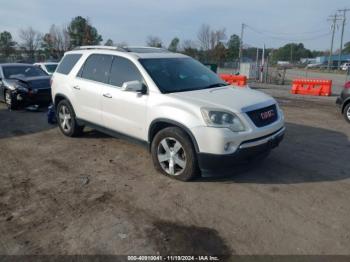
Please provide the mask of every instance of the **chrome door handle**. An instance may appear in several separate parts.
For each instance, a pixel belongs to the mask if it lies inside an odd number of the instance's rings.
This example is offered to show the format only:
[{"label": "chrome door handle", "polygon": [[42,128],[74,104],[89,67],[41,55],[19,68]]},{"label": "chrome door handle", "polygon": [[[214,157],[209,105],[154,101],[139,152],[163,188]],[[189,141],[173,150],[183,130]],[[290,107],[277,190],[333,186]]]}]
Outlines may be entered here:
[{"label": "chrome door handle", "polygon": [[103,96],[107,98],[112,98],[112,95],[108,93],[104,93]]},{"label": "chrome door handle", "polygon": [[80,87],[77,85],[72,87],[75,89],[80,90]]}]

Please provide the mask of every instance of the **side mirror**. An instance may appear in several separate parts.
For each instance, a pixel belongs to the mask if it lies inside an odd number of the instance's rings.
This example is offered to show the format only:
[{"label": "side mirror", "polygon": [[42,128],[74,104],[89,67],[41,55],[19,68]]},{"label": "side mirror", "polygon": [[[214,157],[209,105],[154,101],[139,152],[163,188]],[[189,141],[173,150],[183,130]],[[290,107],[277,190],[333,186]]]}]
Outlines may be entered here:
[{"label": "side mirror", "polygon": [[132,81],[124,82],[121,89],[122,91],[137,92],[143,93],[145,92],[145,88],[143,83],[139,81],[135,80],[136,81]]}]

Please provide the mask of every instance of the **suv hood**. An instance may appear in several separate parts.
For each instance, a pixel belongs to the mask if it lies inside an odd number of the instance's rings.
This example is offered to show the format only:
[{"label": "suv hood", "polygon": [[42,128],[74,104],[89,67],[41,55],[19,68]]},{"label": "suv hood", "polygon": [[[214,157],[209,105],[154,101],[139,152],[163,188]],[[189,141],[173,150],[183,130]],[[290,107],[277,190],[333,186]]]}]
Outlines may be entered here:
[{"label": "suv hood", "polygon": [[196,104],[200,107],[205,107],[223,109],[229,110],[235,113],[245,112],[256,109],[271,105],[277,102],[271,97],[261,92],[253,90],[249,88],[244,88],[229,86],[221,87],[209,89],[175,93],[169,94],[173,97],[181,100]]}]

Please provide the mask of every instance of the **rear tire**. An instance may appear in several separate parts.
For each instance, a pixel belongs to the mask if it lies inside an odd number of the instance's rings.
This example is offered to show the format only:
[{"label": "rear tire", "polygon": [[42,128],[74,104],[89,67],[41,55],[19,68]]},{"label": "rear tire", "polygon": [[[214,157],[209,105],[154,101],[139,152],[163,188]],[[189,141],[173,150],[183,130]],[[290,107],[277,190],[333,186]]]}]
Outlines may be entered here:
[{"label": "rear tire", "polygon": [[345,106],[344,110],[343,115],[345,119],[349,124],[350,122],[350,103],[349,103]]},{"label": "rear tire", "polygon": [[69,101],[64,99],[59,102],[57,106],[56,112],[56,116],[59,127],[61,131],[65,136],[72,137],[77,137],[81,135],[83,131],[84,127],[85,126],[80,126],[77,122],[75,113],[73,108],[69,102]]},{"label": "rear tire", "polygon": [[155,168],[160,172],[165,175],[178,180],[187,181],[194,179],[199,174],[196,154],[192,142],[186,133],[178,127],[168,127],[158,132],[153,139],[151,147],[152,158]]}]

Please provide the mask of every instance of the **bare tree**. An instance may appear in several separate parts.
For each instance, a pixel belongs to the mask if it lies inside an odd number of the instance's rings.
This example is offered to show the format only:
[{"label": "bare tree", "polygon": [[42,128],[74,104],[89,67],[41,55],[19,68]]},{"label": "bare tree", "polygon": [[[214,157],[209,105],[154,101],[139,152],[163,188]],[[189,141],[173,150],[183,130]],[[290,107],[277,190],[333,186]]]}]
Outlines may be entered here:
[{"label": "bare tree", "polygon": [[42,40],[41,46],[46,54],[46,56],[52,58],[50,57],[57,59],[63,56],[64,52],[69,50],[69,45],[70,41],[68,32],[65,26],[60,27],[53,24],[50,28],[49,33],[45,34]]},{"label": "bare tree", "polygon": [[62,26],[61,30],[62,38],[62,50],[65,52],[69,50],[70,48],[70,36],[68,31],[67,26]]},{"label": "bare tree", "polygon": [[226,29],[224,28],[221,29],[213,31],[210,32],[210,49],[212,50],[224,40],[226,39]]},{"label": "bare tree", "polygon": [[147,40],[146,42],[147,46],[154,47],[162,47],[162,41],[159,37],[155,36],[149,36],[148,35]]},{"label": "bare tree", "polygon": [[194,41],[190,40],[184,40],[182,44],[182,50],[191,49],[195,49],[197,48],[197,44]]},{"label": "bare tree", "polygon": [[31,59],[34,59],[35,55],[35,53],[38,49],[40,46],[41,38],[42,40],[41,33],[35,30],[31,27],[26,28],[28,29],[21,29],[19,32],[19,37],[21,40],[21,44],[20,42],[21,47],[25,49]]},{"label": "bare tree", "polygon": [[211,39],[211,31],[210,26],[206,24],[202,24],[198,32],[197,37],[199,41],[201,49],[206,51],[210,49]]}]

